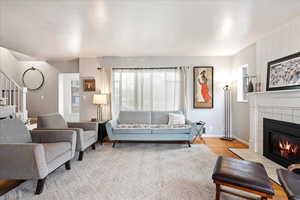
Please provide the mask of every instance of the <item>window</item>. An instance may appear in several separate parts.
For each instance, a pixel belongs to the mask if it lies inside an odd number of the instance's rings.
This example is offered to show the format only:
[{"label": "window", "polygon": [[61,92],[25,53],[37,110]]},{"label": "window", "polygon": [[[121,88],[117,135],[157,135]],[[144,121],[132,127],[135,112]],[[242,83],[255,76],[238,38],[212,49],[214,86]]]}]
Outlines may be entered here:
[{"label": "window", "polygon": [[238,75],[237,88],[237,101],[240,102],[248,102],[247,95],[247,82],[248,68],[248,64],[244,65],[242,65],[239,69]]},{"label": "window", "polygon": [[148,111],[155,110],[155,111],[160,110],[176,110],[180,109],[181,105],[182,90],[181,81],[181,74],[179,69],[154,69],[114,69],[112,74],[113,98],[113,113],[117,115],[120,110],[144,110]]},{"label": "window", "polygon": [[71,112],[74,113],[79,113],[80,98],[79,91],[80,85],[80,81],[78,80],[71,80]]}]

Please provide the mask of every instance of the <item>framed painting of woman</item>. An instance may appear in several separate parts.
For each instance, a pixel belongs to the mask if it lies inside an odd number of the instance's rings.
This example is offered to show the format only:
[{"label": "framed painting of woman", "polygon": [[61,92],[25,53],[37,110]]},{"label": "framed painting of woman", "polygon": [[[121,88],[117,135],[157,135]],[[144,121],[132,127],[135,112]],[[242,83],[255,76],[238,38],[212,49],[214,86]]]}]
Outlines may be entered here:
[{"label": "framed painting of woman", "polygon": [[194,97],[193,102],[194,108],[213,108],[213,66],[209,66],[199,67],[198,66],[193,68],[193,91]]}]

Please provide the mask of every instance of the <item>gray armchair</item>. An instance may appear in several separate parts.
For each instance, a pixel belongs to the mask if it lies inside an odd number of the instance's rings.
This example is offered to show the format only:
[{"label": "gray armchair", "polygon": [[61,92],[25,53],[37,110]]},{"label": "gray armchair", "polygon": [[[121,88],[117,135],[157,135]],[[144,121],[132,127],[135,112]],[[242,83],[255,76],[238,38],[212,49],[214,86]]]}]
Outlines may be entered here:
[{"label": "gray armchair", "polygon": [[76,152],[79,152],[79,156],[78,159],[80,162],[83,158],[84,152],[88,147],[92,146],[92,149],[95,149],[95,143],[97,142],[98,136],[98,128],[97,123],[93,122],[77,122],[67,123],[61,115],[57,113],[53,113],[53,114],[42,115],[38,116],[37,123],[37,129],[35,130],[75,130],[77,134],[77,137]]},{"label": "gray armchair", "polygon": [[288,170],[284,169],[277,169],[277,172],[278,178],[283,188],[287,195],[289,200],[300,200],[300,175],[293,172],[295,170],[299,170],[300,168],[300,164],[293,164],[288,167]]},{"label": "gray armchair", "polygon": [[34,179],[38,180],[37,188],[35,193],[38,194],[42,193],[44,185],[47,175],[59,167],[64,164],[67,170],[71,169],[71,165],[70,160],[74,157],[76,142],[76,132],[72,130],[56,131],[44,130],[31,131],[30,135],[27,129],[23,122],[17,119],[7,119],[5,120],[0,120],[0,158],[1,162],[0,175],[0,179],[14,179],[21,180]]}]

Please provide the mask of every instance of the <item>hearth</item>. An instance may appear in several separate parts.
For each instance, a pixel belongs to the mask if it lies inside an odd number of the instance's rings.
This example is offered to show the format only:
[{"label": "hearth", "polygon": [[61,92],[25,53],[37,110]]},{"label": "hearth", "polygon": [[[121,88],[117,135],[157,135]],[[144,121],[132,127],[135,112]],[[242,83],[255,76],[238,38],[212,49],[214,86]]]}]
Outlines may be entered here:
[{"label": "hearth", "polygon": [[285,167],[289,166],[291,164],[300,162],[300,124],[297,124],[281,121],[269,119],[264,118],[263,123],[263,155],[281,165]]}]

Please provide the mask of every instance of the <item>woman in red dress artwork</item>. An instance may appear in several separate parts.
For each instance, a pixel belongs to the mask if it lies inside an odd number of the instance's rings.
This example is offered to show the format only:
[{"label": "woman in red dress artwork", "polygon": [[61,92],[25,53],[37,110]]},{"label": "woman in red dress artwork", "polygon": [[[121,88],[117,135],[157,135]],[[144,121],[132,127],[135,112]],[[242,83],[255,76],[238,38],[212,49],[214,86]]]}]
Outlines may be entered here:
[{"label": "woman in red dress artwork", "polygon": [[206,72],[204,69],[200,74],[201,75],[199,80],[198,78],[198,81],[201,87],[201,94],[203,98],[206,103],[209,102],[210,102],[211,98],[211,95],[210,97],[209,93],[208,80],[206,76]]}]

